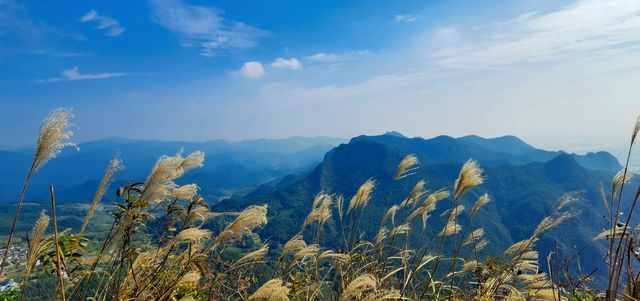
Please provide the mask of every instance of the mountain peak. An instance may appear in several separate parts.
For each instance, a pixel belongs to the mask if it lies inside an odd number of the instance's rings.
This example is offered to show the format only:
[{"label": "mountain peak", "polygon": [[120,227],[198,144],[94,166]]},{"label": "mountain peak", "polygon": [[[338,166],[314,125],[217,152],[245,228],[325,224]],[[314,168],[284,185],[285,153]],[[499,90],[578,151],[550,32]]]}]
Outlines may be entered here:
[{"label": "mountain peak", "polygon": [[397,131],[390,131],[386,132],[382,135],[394,136],[404,138],[408,138],[408,137]]},{"label": "mountain peak", "polygon": [[528,144],[519,138],[515,136],[511,135],[502,136],[493,138],[486,138],[475,135],[471,135],[467,136],[461,137],[457,139],[481,146],[488,149],[499,152],[515,154],[524,154],[531,153],[537,149]]}]

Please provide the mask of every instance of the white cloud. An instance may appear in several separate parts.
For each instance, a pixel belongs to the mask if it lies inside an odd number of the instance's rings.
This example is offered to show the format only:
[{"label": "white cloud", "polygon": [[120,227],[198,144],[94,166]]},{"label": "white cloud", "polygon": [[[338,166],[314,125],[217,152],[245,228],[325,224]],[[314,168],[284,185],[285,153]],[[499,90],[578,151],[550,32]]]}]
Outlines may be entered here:
[{"label": "white cloud", "polygon": [[370,54],[369,50],[361,50],[359,51],[354,51],[346,52],[338,54],[334,53],[325,53],[323,52],[314,54],[306,57],[307,60],[315,62],[328,63],[342,62],[352,60],[369,55]]},{"label": "white cloud", "polygon": [[400,15],[395,15],[393,18],[394,21],[398,23],[403,22],[412,22],[418,20],[419,18],[420,17],[408,14],[398,14]]},{"label": "white cloud", "polygon": [[79,80],[88,80],[105,79],[123,76],[127,73],[116,72],[98,73],[80,73],[78,67],[74,67],[74,68],[62,71],[62,77],[56,77],[43,80],[38,80],[39,83],[46,82],[76,81]]},{"label": "white cloud", "polygon": [[282,58],[278,58],[273,62],[269,65],[272,67],[277,69],[281,69],[298,70],[302,68],[302,64],[298,59],[291,57],[293,58],[288,59]]},{"label": "white cloud", "polygon": [[105,16],[99,15],[96,10],[91,10],[81,18],[80,17],[80,22],[84,23],[89,22],[95,22],[98,24],[96,28],[106,30],[105,36],[118,36],[122,34],[126,29],[120,25],[119,21],[113,18]]},{"label": "white cloud", "polygon": [[202,56],[212,56],[222,51],[228,51],[234,49],[244,49],[256,47],[259,39],[268,35],[267,31],[242,23],[224,18],[222,11],[212,7],[189,5],[180,0],[150,0],[152,11],[152,20],[176,34],[181,40],[181,44],[185,47],[200,47]]},{"label": "white cloud", "polygon": [[443,66],[457,68],[487,68],[502,67],[516,64],[557,61],[572,58],[584,59],[596,55],[600,52],[612,49],[636,52],[640,45],[640,2],[635,0],[614,0],[610,1],[588,0],[581,0],[550,13],[527,13],[506,22],[498,23],[473,34],[474,38],[464,42],[464,45],[445,49],[432,56],[433,60]]},{"label": "white cloud", "polygon": [[233,72],[237,75],[244,76],[244,77],[254,79],[262,77],[265,75],[264,67],[263,66],[260,62],[255,61],[252,61],[244,63],[240,70]]}]

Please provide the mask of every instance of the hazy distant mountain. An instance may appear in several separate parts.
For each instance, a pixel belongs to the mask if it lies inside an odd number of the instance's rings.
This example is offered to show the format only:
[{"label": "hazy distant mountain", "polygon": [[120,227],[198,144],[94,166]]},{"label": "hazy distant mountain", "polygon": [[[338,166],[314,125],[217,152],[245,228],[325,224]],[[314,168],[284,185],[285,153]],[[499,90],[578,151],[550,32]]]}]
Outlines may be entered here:
[{"label": "hazy distant mountain", "polygon": [[[561,247],[565,255],[570,255],[604,228],[603,210],[598,192],[599,182],[609,183],[613,174],[621,168],[614,156],[605,152],[583,155],[554,152],[537,149],[512,136],[487,139],[476,136],[457,138],[441,136],[430,139],[414,138],[386,134],[379,136],[360,136],[329,151],[322,162],[306,175],[287,178],[273,187],[262,186],[243,197],[226,200],[213,207],[216,211],[239,210],[253,204],[269,204],[270,218],[261,235],[283,243],[296,233],[310,209],[314,196],[321,191],[344,195],[347,202],[362,183],[372,176],[377,182],[375,193],[365,212],[361,225],[369,231],[364,235],[373,236],[378,229],[383,209],[400,202],[418,180],[424,179],[431,190],[446,188],[450,190],[462,164],[470,158],[477,159],[485,171],[486,183],[468,195],[463,201],[469,208],[481,193],[487,192],[493,200],[475,219],[477,225],[484,227],[491,244],[487,252],[498,251],[527,236],[542,218],[550,213],[559,197],[568,192],[579,192],[580,201],[575,204],[575,209],[581,212],[579,218],[569,221],[548,234],[540,243],[541,254],[547,254],[555,238],[562,237]],[[404,156],[412,153],[417,155],[421,163],[420,167],[412,177],[396,182],[393,177],[397,165]],[[603,247],[596,244],[593,248],[583,251],[583,258],[592,262],[583,262],[585,269],[595,267],[600,255],[598,248]],[[330,221],[325,232],[326,245],[332,245],[338,228]],[[430,231],[439,231],[444,223],[436,211],[430,222]]]},{"label": "hazy distant mountain", "polygon": [[[205,195],[209,196],[213,202],[218,198],[229,195],[236,189],[245,189],[309,167],[321,161],[325,152],[346,140],[340,138],[322,137],[294,137],[286,139],[265,139],[234,142],[219,140],[203,142],[161,141],[149,140],[133,140],[121,138],[111,138],[88,142],[79,144],[80,152],[68,147],[58,157],[51,161],[33,178],[27,199],[41,199],[49,184],[54,184],[62,194],[68,188],[77,193],[68,194],[72,201],[85,200],[90,197],[95,186],[85,184],[99,179],[110,159],[117,155],[124,161],[125,169],[117,175],[116,179],[143,180],[159,157],[163,155],[172,155],[182,150],[185,154],[197,150],[205,151],[206,155],[205,166],[189,175],[184,180],[199,182]],[[0,201],[16,199],[32,158],[32,151],[26,149],[18,151],[0,151],[0,175],[3,181],[0,182]]]}]

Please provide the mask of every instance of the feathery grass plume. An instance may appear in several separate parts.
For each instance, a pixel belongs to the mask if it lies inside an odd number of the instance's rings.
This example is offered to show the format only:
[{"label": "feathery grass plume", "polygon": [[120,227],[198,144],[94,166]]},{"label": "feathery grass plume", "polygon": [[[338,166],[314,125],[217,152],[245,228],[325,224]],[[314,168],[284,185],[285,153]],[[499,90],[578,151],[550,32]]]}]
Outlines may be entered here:
[{"label": "feathery grass plume", "polygon": [[458,177],[454,184],[454,198],[458,199],[469,190],[476,186],[481,185],[484,181],[482,174],[482,170],[476,161],[470,159],[463,165],[461,169]]},{"label": "feathery grass plume", "polygon": [[326,259],[332,259],[336,261],[337,262],[344,264],[348,262],[349,262],[350,258],[351,258],[349,254],[337,253],[335,251],[331,250],[327,250],[323,252],[318,256],[318,261],[320,261]]},{"label": "feathery grass plume", "polygon": [[178,186],[172,181],[184,174],[184,170],[180,167],[184,160],[179,153],[174,156],[163,156],[156,162],[145,183],[140,199],[150,202],[163,200]]},{"label": "feathery grass plume", "polygon": [[302,248],[295,253],[294,258],[295,260],[304,259],[310,257],[315,258],[317,254],[320,250],[320,246],[317,244],[311,244],[313,245],[308,245]]},{"label": "feathery grass plume", "polygon": [[449,209],[443,212],[441,216],[449,215],[448,220],[449,221],[453,221],[465,210],[465,206],[463,205],[457,205],[455,208]]},{"label": "feathery grass plume", "polygon": [[202,277],[201,273],[197,271],[192,271],[188,272],[178,280],[177,286],[179,287],[192,286],[197,285]]},{"label": "feathery grass plume", "polygon": [[483,237],[485,232],[483,228],[479,228],[474,230],[463,240],[462,245],[463,246],[467,245],[471,243],[475,240],[479,239]]},{"label": "feathery grass plume", "polygon": [[175,199],[186,200],[190,200],[194,197],[195,197],[199,189],[199,187],[195,184],[188,184],[179,187],[173,190],[168,196],[168,198]]},{"label": "feathery grass plume", "polygon": [[200,151],[196,151],[191,153],[184,159],[180,166],[184,172],[186,172],[195,168],[198,168],[203,166],[205,157],[205,153]]},{"label": "feathery grass plume", "polygon": [[557,226],[567,220],[573,218],[578,214],[575,212],[564,212],[557,215],[545,217],[542,222],[539,224],[534,233],[534,237],[539,236],[543,232],[553,228]]},{"label": "feathery grass plume", "polygon": [[290,300],[288,296],[290,289],[286,287],[286,286],[281,279],[271,279],[265,283],[248,298],[249,301],[288,301]]},{"label": "feathery grass plume", "polygon": [[385,240],[387,237],[388,232],[389,232],[387,228],[383,226],[384,227],[381,227],[375,237],[375,241],[376,245],[380,245],[381,244],[383,240]]},{"label": "feathery grass plume", "polygon": [[452,221],[447,222],[447,223],[443,229],[439,234],[440,237],[444,237],[452,235],[457,233],[461,231],[462,229],[460,225],[456,222],[452,220]]},{"label": "feathery grass plume", "polygon": [[357,192],[352,198],[347,209],[347,213],[351,212],[351,210],[365,207],[368,203],[371,197],[371,194],[375,186],[375,182],[373,179],[369,179],[361,185]]},{"label": "feathery grass plume", "polygon": [[394,228],[391,232],[391,236],[395,236],[401,234],[406,234],[411,230],[411,226],[408,224],[403,224]]},{"label": "feathery grass plume", "polygon": [[41,246],[44,239],[44,233],[50,221],[49,215],[48,217],[43,211],[40,216],[34,225],[31,231],[30,238],[28,246],[27,257],[25,263],[25,282],[26,282],[30,273],[35,266],[38,260],[38,252]]},{"label": "feathery grass plume", "polygon": [[410,154],[403,158],[399,165],[398,166],[395,175],[395,180],[398,180],[408,176],[411,175],[416,168],[416,166],[419,162],[418,158],[414,154]]},{"label": "feathery grass plume", "polygon": [[623,234],[623,232],[629,233],[629,231],[624,231],[624,227],[615,227],[612,231],[612,229],[605,230],[593,238],[592,241],[594,241],[604,239],[610,239],[612,232],[614,237],[621,237]]},{"label": "feathery grass plume", "polygon": [[179,234],[174,237],[173,241],[174,245],[175,243],[188,242],[195,242],[211,237],[211,232],[207,230],[196,228],[187,228],[189,229],[182,230]]},{"label": "feathery grass plume", "polygon": [[471,260],[466,262],[465,262],[462,267],[462,270],[465,271],[473,271],[477,269],[480,265],[481,264],[477,261],[475,260]]},{"label": "feathery grass plume", "polygon": [[66,109],[60,108],[55,110],[43,120],[38,133],[37,144],[32,163],[24,183],[16,209],[5,247],[5,251],[0,264],[0,278],[2,278],[8,253],[9,252],[16,225],[24,198],[26,190],[32,176],[50,160],[56,157],[65,146],[74,146],[78,149],[76,145],[67,141],[73,134],[69,129],[69,121],[73,116],[71,109]]},{"label": "feathery grass plume", "polygon": [[248,253],[235,262],[232,266],[235,267],[241,266],[249,263],[253,263],[258,262],[264,260],[264,259],[267,254],[269,249],[268,245],[264,244],[258,249],[254,251]]},{"label": "feathery grass plume", "polygon": [[519,241],[513,244],[503,252],[507,255],[511,255],[518,254],[530,249],[538,240],[538,238],[535,238],[531,239],[527,239]]},{"label": "feathery grass plume", "polygon": [[489,242],[487,240],[483,239],[477,243],[474,248],[476,253],[480,251],[486,247],[487,246]]},{"label": "feathery grass plume", "polygon": [[267,205],[262,205],[258,206],[254,205],[248,207],[241,212],[232,223],[227,226],[216,238],[216,242],[233,242],[239,240],[244,236],[252,232],[255,228],[263,226],[267,223]]},{"label": "feathery grass plume", "polygon": [[342,195],[341,195],[337,197],[336,202],[336,206],[339,217],[342,221],[343,217],[344,199]]},{"label": "feathery grass plume", "polygon": [[318,207],[323,201],[325,198],[329,197],[329,195],[323,192],[319,192],[315,197],[313,202],[312,205],[312,209],[314,209]]},{"label": "feathery grass plume", "polygon": [[376,277],[370,274],[364,274],[359,276],[350,282],[340,297],[340,301],[350,301],[367,300],[363,296],[374,293],[377,289],[377,281]]},{"label": "feathery grass plume", "polygon": [[626,169],[621,169],[614,177],[612,183],[611,195],[611,199],[615,199],[614,198],[618,191],[620,187],[623,183],[629,183],[633,177],[633,173]]},{"label": "feathery grass plume", "polygon": [[73,143],[63,141],[70,139],[73,134],[69,129],[69,120],[74,116],[71,109],[58,108],[48,116],[44,120],[40,127],[37,141],[37,145],[32,165],[32,167],[34,173],[44,166],[48,161],[56,157],[65,146],[71,146],[78,147]]},{"label": "feathery grass plume", "polygon": [[291,252],[297,251],[307,246],[307,245],[302,236],[303,235],[297,234],[299,235],[296,235],[292,238],[286,243],[284,245],[281,251],[281,256],[285,256],[287,254]]},{"label": "feathery grass plume", "polygon": [[407,197],[401,202],[400,207],[403,208],[407,206],[415,205],[415,204],[420,198],[424,193],[423,189],[425,185],[426,184],[424,180],[421,180],[415,185]]},{"label": "feathery grass plume", "polygon": [[640,115],[637,119],[632,132],[631,141],[631,145],[633,145],[636,141],[637,136],[640,131]]},{"label": "feathery grass plume", "polygon": [[393,226],[394,224],[395,226],[395,216],[397,212],[400,208],[398,205],[393,205],[393,206],[389,208],[383,218],[382,223],[383,225],[389,218],[391,221]]},{"label": "feathery grass plume", "polygon": [[471,217],[475,215],[479,209],[491,201],[487,193],[485,193],[478,199],[472,208],[470,215]]},{"label": "feathery grass plume", "polygon": [[87,227],[96,207],[104,195],[115,174],[116,173],[124,168],[121,159],[115,158],[110,161],[98,187],[98,188],[90,205],[78,235],[82,235]]},{"label": "feathery grass plume", "polygon": [[303,229],[314,222],[318,222],[319,226],[321,226],[332,216],[331,207],[333,203],[333,197],[329,195],[323,193],[319,193],[314,200],[312,211],[308,215],[305,220],[302,227]]},{"label": "feathery grass plume", "polygon": [[411,213],[407,219],[407,221],[412,221],[419,216],[422,216],[423,222],[423,229],[426,225],[426,221],[428,214],[436,209],[436,203],[443,199],[447,198],[449,196],[449,192],[445,190],[439,190],[429,195],[425,200],[421,206],[416,209]]}]

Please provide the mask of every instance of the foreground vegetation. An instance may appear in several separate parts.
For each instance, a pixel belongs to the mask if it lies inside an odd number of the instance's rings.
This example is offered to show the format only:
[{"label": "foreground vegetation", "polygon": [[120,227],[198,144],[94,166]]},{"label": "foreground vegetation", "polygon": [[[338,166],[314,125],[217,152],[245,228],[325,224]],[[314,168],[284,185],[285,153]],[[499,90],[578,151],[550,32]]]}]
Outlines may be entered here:
[{"label": "foreground vegetation", "polygon": [[[484,239],[484,230],[474,225],[474,217],[490,199],[487,194],[481,195],[469,209],[460,202],[472,190],[483,183],[483,171],[476,161],[470,160],[463,165],[453,185],[436,191],[425,191],[425,181],[417,180],[409,195],[388,197],[400,201],[389,203],[375,235],[364,235],[361,225],[363,216],[376,185],[375,179],[368,179],[351,198],[321,192],[316,196],[303,225],[292,225],[301,231],[282,246],[263,240],[254,233],[267,223],[267,205],[251,206],[238,213],[210,211],[196,184],[178,185],[174,181],[191,170],[203,165],[205,153],[178,154],[159,158],[145,182],[133,183],[115,189],[118,199],[109,230],[87,239],[86,229],[94,222],[93,216],[114,175],[124,164],[117,158],[110,162],[81,226],[77,229],[60,229],[57,221],[55,190],[51,187],[51,217],[42,212],[27,239],[27,253],[24,261],[16,265],[5,264],[13,240],[15,223],[20,219],[20,211],[30,178],[65,146],[70,146],[69,111],[57,110],[44,121],[39,133],[37,149],[19,200],[0,267],[0,278],[13,277],[21,286],[0,294],[5,299],[116,300],[493,300],[636,300],[640,298],[640,273],[634,271],[638,254],[637,228],[631,222],[640,193],[638,189],[632,204],[622,206],[622,194],[631,176],[628,158],[624,169],[615,176],[609,192],[602,189],[603,205],[611,227],[593,239],[608,241],[609,251],[604,258],[608,267],[607,289],[597,290],[590,288],[590,275],[576,274],[570,268],[579,256],[560,258],[557,251],[550,254],[537,254],[536,243],[546,231],[577,215],[571,210],[572,194],[561,198],[553,212],[532,228],[531,236],[492,256],[480,257],[478,252],[491,243]],[[410,180],[419,163],[415,156],[409,155],[399,162],[394,178],[398,181]],[[339,241],[335,249],[327,249],[320,245],[325,227],[330,220],[339,228]],[[640,119],[633,129],[629,151],[629,158],[640,128]],[[445,227],[432,231],[430,222],[434,219],[446,219]],[[432,215],[437,208],[447,208],[441,216]],[[213,219],[217,227],[204,228]],[[409,240],[416,235],[421,238],[417,243]],[[620,208],[631,208],[623,215]]]}]

